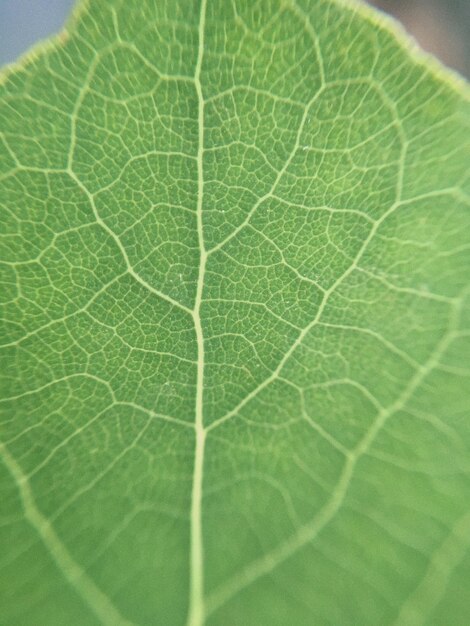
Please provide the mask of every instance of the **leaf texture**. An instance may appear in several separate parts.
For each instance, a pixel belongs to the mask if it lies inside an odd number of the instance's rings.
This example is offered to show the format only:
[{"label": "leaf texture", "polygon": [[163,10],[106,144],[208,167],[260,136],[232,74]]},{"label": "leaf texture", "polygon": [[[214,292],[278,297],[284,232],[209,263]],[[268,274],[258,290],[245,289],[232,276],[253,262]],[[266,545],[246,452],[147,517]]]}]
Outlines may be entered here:
[{"label": "leaf texture", "polygon": [[93,0],[81,3],[65,32],[3,73],[0,90],[2,378],[1,422],[0,621],[7,626],[104,625],[270,626],[467,625],[470,612],[469,354],[470,340],[468,150],[469,88],[416,50],[397,29],[364,6],[336,0]]}]

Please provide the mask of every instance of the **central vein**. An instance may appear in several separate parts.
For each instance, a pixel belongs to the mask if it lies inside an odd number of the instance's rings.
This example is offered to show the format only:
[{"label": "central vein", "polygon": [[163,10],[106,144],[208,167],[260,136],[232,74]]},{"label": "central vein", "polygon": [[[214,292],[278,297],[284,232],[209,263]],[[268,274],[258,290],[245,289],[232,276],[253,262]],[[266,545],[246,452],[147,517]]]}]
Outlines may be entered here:
[{"label": "central vein", "polygon": [[204,103],[201,82],[201,74],[204,44],[204,38],[206,7],[207,0],[201,0],[198,46],[198,53],[195,74],[195,83],[198,100],[198,140],[197,163],[198,184],[197,207],[197,226],[200,256],[198,279],[193,316],[198,350],[195,413],[195,448],[191,507],[190,530],[191,536],[189,609],[187,626],[201,626],[204,621],[204,582],[203,559],[202,504],[204,450],[206,434],[203,421],[204,343],[200,312],[207,255],[204,244],[202,211],[203,207],[204,176],[203,167],[204,137]]}]

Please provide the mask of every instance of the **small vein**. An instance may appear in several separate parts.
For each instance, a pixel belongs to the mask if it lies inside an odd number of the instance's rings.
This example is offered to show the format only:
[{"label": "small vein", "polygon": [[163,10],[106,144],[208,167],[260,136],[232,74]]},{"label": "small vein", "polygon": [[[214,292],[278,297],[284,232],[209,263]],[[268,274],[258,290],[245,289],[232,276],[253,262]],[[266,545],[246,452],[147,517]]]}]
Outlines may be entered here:
[{"label": "small vein", "polygon": [[[370,230],[361,247],[350,265],[324,293],[321,302],[313,319],[300,333],[270,376],[248,394],[232,409],[223,416],[217,419],[208,427],[208,431],[217,427],[233,417],[261,391],[278,377],[285,364],[305,338],[310,331],[320,320],[330,296],[335,292],[337,288],[358,266],[360,260],[366,251],[370,243],[380,227],[389,216],[395,212],[400,203],[402,198],[405,158],[408,144],[407,139],[400,121],[396,113],[396,106],[386,93],[380,88],[382,98],[394,113],[397,121],[397,131],[401,146],[399,168],[398,168],[394,202],[383,214],[380,218],[373,222]],[[236,234],[249,220],[259,204],[274,191],[278,181],[287,167],[296,151],[295,145],[293,150],[284,167],[280,172],[270,191],[257,202],[244,221],[233,233],[209,252],[217,250]],[[315,100],[322,91],[323,85],[318,92],[314,95],[307,107],[298,132],[296,144],[298,144],[307,113]]]},{"label": "small vein", "polygon": [[127,273],[146,289],[152,293],[188,314],[192,315],[192,310],[175,299],[154,287],[137,273],[130,262],[127,252],[121,242],[119,238],[100,216],[96,207],[93,196],[77,176],[72,170],[68,170],[68,174],[77,184],[83,192],[87,195],[97,223],[108,235],[110,235],[116,244],[123,258],[126,265]]},{"label": "small vein", "polygon": [[258,199],[244,219],[232,232],[216,245],[211,248],[207,253],[209,255],[214,253],[221,249],[239,233],[250,221],[252,217],[262,203],[271,197],[283,176],[287,170],[295,156],[300,146],[300,140],[312,106],[322,93],[325,87],[324,82],[305,107],[299,126],[293,148],[290,153],[283,166],[279,171],[269,191]]}]

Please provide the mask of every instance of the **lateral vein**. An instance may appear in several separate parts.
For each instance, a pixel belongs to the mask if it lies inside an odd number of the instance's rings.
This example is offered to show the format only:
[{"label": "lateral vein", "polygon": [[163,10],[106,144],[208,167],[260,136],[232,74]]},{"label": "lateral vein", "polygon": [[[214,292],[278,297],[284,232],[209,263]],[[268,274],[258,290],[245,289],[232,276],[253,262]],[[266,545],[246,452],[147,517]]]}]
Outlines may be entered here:
[{"label": "lateral vein", "polygon": [[104,626],[132,626],[132,623],[121,615],[111,600],[94,582],[77,562],[62,542],[49,521],[42,513],[37,506],[27,477],[20,466],[10,453],[4,444],[0,442],[0,454],[6,467],[16,484],[18,489],[26,519],[35,530],[46,549],[67,581]]}]

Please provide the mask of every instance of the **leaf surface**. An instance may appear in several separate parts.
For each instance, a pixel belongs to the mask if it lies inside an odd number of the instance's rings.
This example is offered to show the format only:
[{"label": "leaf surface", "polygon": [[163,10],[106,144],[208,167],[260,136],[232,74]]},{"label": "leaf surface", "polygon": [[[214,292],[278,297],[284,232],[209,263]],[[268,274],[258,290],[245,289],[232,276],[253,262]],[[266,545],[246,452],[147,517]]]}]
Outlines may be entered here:
[{"label": "leaf surface", "polygon": [[64,33],[4,73],[1,83],[1,249],[2,361],[0,621],[7,626],[64,625],[262,626],[467,624],[470,610],[469,385],[470,310],[469,305],[468,88],[413,48],[404,36],[366,7],[335,0],[125,0],[94,0],[82,3]]}]

